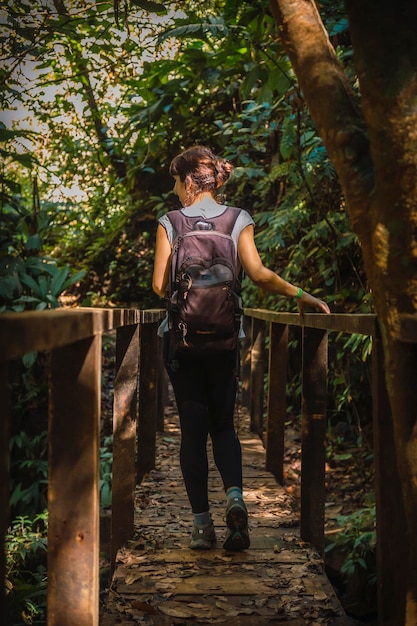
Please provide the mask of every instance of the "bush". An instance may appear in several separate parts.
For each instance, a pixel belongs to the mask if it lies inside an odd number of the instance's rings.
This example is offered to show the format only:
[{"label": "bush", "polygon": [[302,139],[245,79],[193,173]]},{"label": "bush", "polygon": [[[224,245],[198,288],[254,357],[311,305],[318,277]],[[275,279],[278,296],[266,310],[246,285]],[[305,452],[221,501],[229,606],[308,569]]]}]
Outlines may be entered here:
[{"label": "bush", "polygon": [[47,588],[46,577],[47,531],[47,510],[35,516],[32,521],[28,516],[20,516],[15,519],[6,536],[5,548],[6,558],[6,588],[9,617],[10,622],[13,626],[43,624],[45,623],[46,602],[46,592]]}]

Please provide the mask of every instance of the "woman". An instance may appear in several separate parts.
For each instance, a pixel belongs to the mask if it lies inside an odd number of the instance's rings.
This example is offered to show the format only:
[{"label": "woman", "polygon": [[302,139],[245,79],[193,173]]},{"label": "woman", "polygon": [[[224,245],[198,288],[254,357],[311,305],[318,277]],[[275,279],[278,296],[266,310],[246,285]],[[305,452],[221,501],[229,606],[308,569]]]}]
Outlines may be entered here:
[{"label": "woman", "polygon": [[[214,459],[221,476],[226,494],[226,535],[223,547],[227,550],[243,550],[250,546],[247,509],[242,496],[242,459],[240,443],[234,428],[234,415],[236,392],[236,356],[235,349],[225,353],[200,356],[181,354],[177,356],[175,368],[167,368],[175,395],[180,419],[181,433],[180,464],[194,519],[191,536],[190,547],[196,549],[208,549],[215,543],[216,538],[208,500],[208,471],[207,442],[209,433],[212,441]],[[170,172],[175,181],[174,190],[183,206],[182,211],[185,216],[212,219],[224,213],[228,208],[215,200],[215,193],[229,178],[233,170],[232,164],[215,156],[210,149],[203,146],[194,146],[175,157],[170,165]],[[237,261],[254,284],[271,293],[296,299],[300,314],[309,306],[325,313],[331,313],[327,304],[284,280],[262,264],[254,239],[254,222],[248,213],[242,209],[231,233],[237,249]],[[177,234],[167,214],[160,218],[157,231],[153,281],[153,289],[160,297],[165,297],[169,279],[172,244]],[[166,320],[161,327],[160,333],[168,336]]]}]

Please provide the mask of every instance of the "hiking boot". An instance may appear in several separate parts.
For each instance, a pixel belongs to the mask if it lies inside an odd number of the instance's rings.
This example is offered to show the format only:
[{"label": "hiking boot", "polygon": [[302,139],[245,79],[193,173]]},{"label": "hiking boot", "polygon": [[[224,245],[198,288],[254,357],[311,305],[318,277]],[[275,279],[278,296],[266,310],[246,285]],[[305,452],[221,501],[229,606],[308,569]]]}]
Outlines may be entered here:
[{"label": "hiking boot", "polygon": [[248,529],[248,515],[246,506],[242,498],[235,497],[228,502],[226,512],[226,522],[227,526],[226,537],[223,546],[224,550],[234,551],[238,551],[246,549],[250,547],[250,541]]},{"label": "hiking boot", "polygon": [[202,526],[195,524],[193,526],[190,543],[190,549],[210,549],[216,541],[215,529],[212,520],[210,524]]}]

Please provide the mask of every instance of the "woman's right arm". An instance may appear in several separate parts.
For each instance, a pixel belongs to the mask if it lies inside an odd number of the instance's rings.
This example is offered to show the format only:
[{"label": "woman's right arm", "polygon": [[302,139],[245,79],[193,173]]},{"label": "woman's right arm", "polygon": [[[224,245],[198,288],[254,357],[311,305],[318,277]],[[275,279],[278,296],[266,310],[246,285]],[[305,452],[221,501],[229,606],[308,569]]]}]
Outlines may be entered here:
[{"label": "woman's right arm", "polygon": [[253,225],[249,225],[240,232],[238,243],[238,255],[245,272],[255,285],[266,291],[288,297],[296,298],[298,307],[301,315],[306,307],[311,306],[325,313],[330,313],[330,309],[326,303],[303,291],[300,297],[297,297],[299,288],[286,281],[273,271],[264,266],[258,252],[254,239],[254,230]]}]

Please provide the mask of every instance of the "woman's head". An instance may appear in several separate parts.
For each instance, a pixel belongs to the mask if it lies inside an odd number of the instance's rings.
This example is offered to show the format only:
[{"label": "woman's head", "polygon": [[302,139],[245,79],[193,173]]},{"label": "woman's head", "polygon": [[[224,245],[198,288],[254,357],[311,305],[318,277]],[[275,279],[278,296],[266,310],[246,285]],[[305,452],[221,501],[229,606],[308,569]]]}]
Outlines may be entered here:
[{"label": "woman's head", "polygon": [[233,165],[224,159],[217,158],[210,149],[203,146],[197,145],[186,150],[175,157],[172,161],[170,167],[170,173],[173,177],[178,176],[180,181],[184,184],[186,192],[185,205],[188,206],[193,203],[200,194],[207,192],[213,194],[220,187],[227,182],[233,170]]}]

